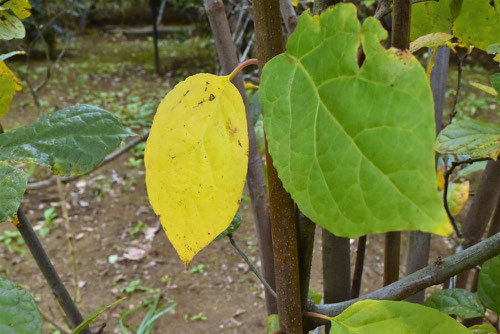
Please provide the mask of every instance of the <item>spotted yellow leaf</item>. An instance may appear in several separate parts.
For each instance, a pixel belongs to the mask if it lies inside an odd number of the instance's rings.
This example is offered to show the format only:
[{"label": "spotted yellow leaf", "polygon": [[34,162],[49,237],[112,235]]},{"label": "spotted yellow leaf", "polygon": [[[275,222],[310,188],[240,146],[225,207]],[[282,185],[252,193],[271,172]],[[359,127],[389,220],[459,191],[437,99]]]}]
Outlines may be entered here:
[{"label": "spotted yellow leaf", "polygon": [[448,41],[454,36],[446,33],[438,32],[437,33],[433,33],[422,36],[418,38],[414,41],[410,43],[410,47],[409,49],[411,53],[413,53],[424,47],[431,48],[437,47],[444,44]]},{"label": "spotted yellow leaf", "polygon": [[248,159],[248,136],[244,104],[238,91],[230,81],[228,76],[218,76],[210,74],[197,74],[178,84],[163,100],[158,108],[145,149],[146,183],[150,202],[155,212],[160,218],[163,228],[182,261],[187,265],[198,252],[212,241],[229,226],[238,208],[246,176]]},{"label": "spotted yellow leaf", "polygon": [[448,192],[448,202],[450,210],[453,215],[457,215],[463,208],[469,197],[469,189],[470,185],[469,180],[461,183],[454,183],[450,184]]}]

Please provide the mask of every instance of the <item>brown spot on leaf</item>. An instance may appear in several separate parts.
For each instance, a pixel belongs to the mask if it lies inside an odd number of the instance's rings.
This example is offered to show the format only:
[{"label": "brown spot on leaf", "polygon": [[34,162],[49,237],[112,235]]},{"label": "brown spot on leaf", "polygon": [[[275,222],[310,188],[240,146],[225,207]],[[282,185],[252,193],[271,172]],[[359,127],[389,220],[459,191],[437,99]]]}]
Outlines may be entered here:
[{"label": "brown spot on leaf", "polygon": [[216,98],[215,97],[213,94],[210,94],[209,100],[212,101]]},{"label": "brown spot on leaf", "polygon": [[184,95],[185,97],[189,92],[189,90],[187,90]]}]

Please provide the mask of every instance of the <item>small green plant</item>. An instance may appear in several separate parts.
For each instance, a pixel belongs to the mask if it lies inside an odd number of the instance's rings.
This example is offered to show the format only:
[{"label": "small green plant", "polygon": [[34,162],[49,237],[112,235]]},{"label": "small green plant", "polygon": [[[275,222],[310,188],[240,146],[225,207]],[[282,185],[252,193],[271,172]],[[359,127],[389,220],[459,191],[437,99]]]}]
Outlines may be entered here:
[{"label": "small green plant", "polygon": [[189,273],[193,274],[200,273],[198,274],[202,274],[204,273],[206,268],[207,268],[206,265],[202,264],[198,264],[189,270]]},{"label": "small green plant", "polygon": [[22,245],[24,245],[24,241],[19,231],[12,231],[6,230],[1,234],[0,235],[0,243],[1,243],[10,250],[17,253],[21,255],[25,255],[26,253],[25,249],[21,248]]},{"label": "small green plant", "polygon": [[156,290],[152,288],[141,285],[141,281],[140,279],[136,279],[134,280],[129,282],[128,285],[125,286],[120,289],[120,291],[128,293],[132,293],[136,291],[155,292]]},{"label": "small green plant", "polygon": [[52,228],[54,228],[56,220],[58,217],[57,213],[54,207],[50,207],[52,208],[45,209],[43,214],[44,218],[44,223],[42,227],[40,228],[39,233],[42,237],[45,237],[50,234]]},{"label": "small green plant", "polygon": [[136,224],[128,229],[128,231],[129,235],[133,238],[137,236],[138,234],[143,233],[147,226],[144,222],[139,220]]}]

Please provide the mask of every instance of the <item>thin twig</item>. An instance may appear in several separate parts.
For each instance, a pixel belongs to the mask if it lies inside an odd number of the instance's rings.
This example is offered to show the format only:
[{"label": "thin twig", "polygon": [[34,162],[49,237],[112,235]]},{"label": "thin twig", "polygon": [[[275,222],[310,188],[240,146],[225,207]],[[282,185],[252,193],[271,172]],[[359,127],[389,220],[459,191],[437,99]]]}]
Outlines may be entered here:
[{"label": "thin twig", "polygon": [[245,261],[249,266],[249,267],[255,274],[263,284],[270,294],[276,298],[277,298],[276,292],[275,292],[260,273],[247,256],[239,246],[234,239],[231,233],[230,235],[229,233],[228,237],[231,243]]},{"label": "thin twig", "polygon": [[75,288],[75,300],[74,298],[76,304],[80,303],[81,299],[81,295],[79,285],[79,279],[75,248],[74,239],[73,235],[71,232],[69,217],[65,195],[62,184],[60,175],[56,177],[57,185],[63,219],[66,239],[67,239],[67,246],[70,253],[71,263],[73,273],[73,277]]},{"label": "thin twig", "polygon": [[[392,6],[392,1],[390,0],[381,0],[375,12],[374,17],[380,20],[382,18],[387,15],[391,13],[393,9]],[[417,3],[426,2],[439,2],[439,0],[413,0],[412,5]]]},{"label": "thin twig", "polygon": [[59,323],[54,320],[44,312],[40,309],[39,308],[39,312],[44,320],[52,325],[58,329],[61,333],[66,334],[71,334],[71,331],[63,325]]},{"label": "thin twig", "polygon": [[481,161],[492,160],[491,158],[478,158],[472,159],[473,158],[465,160],[459,161],[453,161],[451,166],[449,170],[447,170],[444,176],[445,180],[443,191],[443,203],[448,216],[458,237],[462,239],[462,234],[459,228],[449,207],[447,198],[449,185],[449,179],[454,169],[459,166],[465,164],[470,164]]},{"label": "thin twig", "polygon": [[457,67],[458,73],[457,82],[456,95],[455,93],[452,109],[450,113],[449,122],[450,125],[457,112],[456,108],[458,101],[460,92],[462,77],[462,69],[463,63],[466,57],[467,56],[461,56],[457,54],[459,61]]},{"label": "thin twig", "polygon": [[[142,142],[146,141],[149,135],[149,130],[139,137],[133,139],[123,147],[109,154],[92,172],[94,171],[120,156]],[[57,182],[57,176],[52,176],[51,178],[42,181],[29,183],[27,187],[28,190],[34,190],[43,188],[51,186]],[[83,175],[79,175],[77,176],[73,176],[61,177],[61,182],[69,182],[75,180]]]}]

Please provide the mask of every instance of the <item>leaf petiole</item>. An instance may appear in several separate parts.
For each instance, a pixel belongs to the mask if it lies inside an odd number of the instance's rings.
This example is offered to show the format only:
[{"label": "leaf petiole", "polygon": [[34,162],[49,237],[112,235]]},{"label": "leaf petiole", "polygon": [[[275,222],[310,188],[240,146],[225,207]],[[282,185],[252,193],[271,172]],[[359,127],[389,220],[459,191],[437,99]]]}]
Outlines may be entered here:
[{"label": "leaf petiole", "polygon": [[258,65],[258,60],[254,58],[250,59],[249,59],[239,64],[229,75],[229,79],[230,81],[244,68],[250,65]]}]

